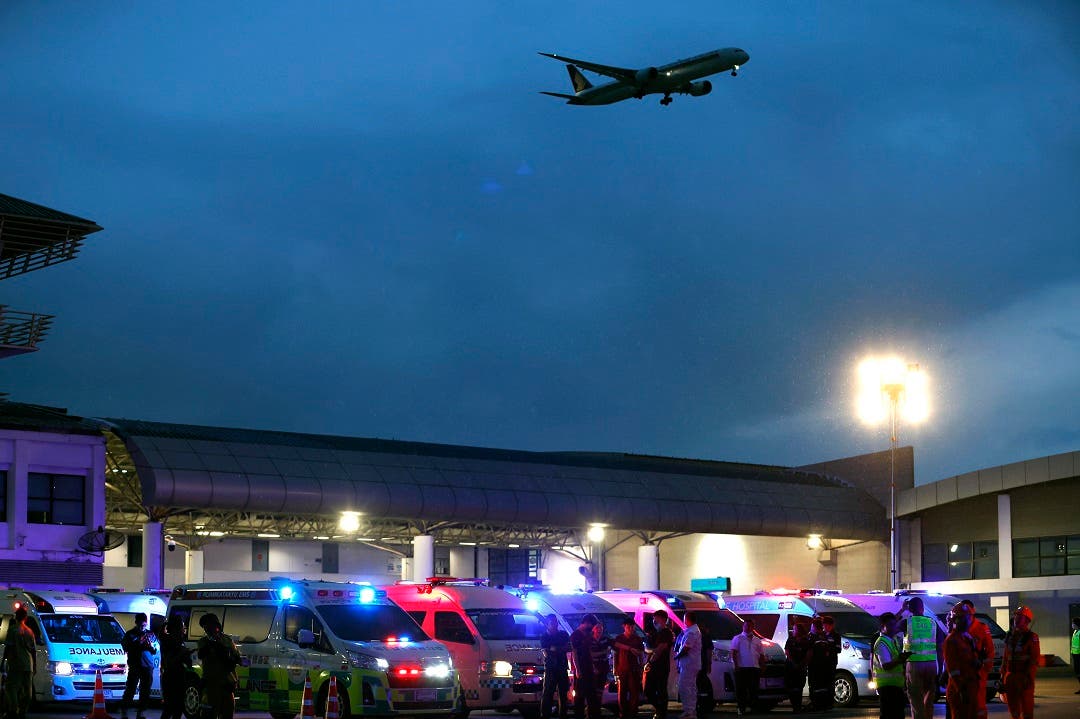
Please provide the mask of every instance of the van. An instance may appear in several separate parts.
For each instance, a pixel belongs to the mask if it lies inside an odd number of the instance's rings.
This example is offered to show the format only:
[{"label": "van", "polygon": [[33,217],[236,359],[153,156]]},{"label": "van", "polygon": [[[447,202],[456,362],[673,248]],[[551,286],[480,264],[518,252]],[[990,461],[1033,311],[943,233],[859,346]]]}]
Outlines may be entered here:
[{"label": "van", "polygon": [[[542,586],[525,586],[509,590],[523,599],[527,608],[540,614],[542,619],[552,613],[557,616],[560,629],[572,634],[579,626],[584,616],[588,614],[594,614],[604,627],[604,633],[611,639],[623,634],[623,622],[629,615],[614,605],[596,594],[577,589],[561,591]],[[618,695],[612,668],[605,684],[602,699],[603,706],[611,708],[617,713]],[[644,633],[638,627],[637,632],[643,640]]]},{"label": "van", "polygon": [[878,620],[856,605],[840,597],[807,593],[778,591],[779,592],[729,596],[722,599],[725,606],[743,618],[754,620],[756,631],[784,648],[797,623],[808,623],[812,617],[828,614],[834,618],[836,631],[841,635],[841,649],[834,678],[834,699],[837,706],[843,707],[854,706],[861,697],[876,696],[870,673],[871,646],[880,629]]},{"label": "van", "polygon": [[[404,611],[374,587],[356,584],[301,580],[272,580],[180,585],[173,589],[168,608],[168,617],[179,616],[187,627],[187,645],[194,651],[204,632],[198,621],[207,614],[216,614],[225,632],[234,638],[245,661],[238,669],[237,711],[266,711],[275,719],[291,719],[301,712],[305,679],[311,680],[317,714],[324,712],[331,675],[337,679],[340,716],[449,713],[458,700],[457,679],[448,651],[425,634]],[[199,719],[201,708],[201,672],[197,656],[185,690],[184,711],[188,719]]]},{"label": "van", "polygon": [[150,696],[155,699],[161,699],[160,668],[160,645],[156,637],[164,628],[167,604],[165,599],[150,593],[97,590],[88,594],[98,606],[98,611],[103,614],[111,614],[121,625],[125,632],[134,626],[134,618],[137,613],[147,614],[149,629],[155,633],[151,691]]},{"label": "van", "polygon": [[460,679],[463,696],[463,713],[475,709],[518,710],[529,718],[539,717],[544,667],[540,638],[544,630],[536,613],[528,609],[522,599],[498,588],[487,586],[486,580],[434,577],[423,583],[401,582],[385,587],[388,596],[410,614],[426,633],[443,643],[451,653]]},{"label": "van", "polygon": [[[717,702],[734,702],[734,667],[731,657],[731,639],[742,630],[742,619],[728,609],[720,607],[715,599],[701,593],[673,590],[642,591],[617,589],[595,593],[633,617],[640,628],[645,629],[654,611],[665,610],[671,618],[671,625],[676,635],[687,627],[683,619],[687,611],[694,611],[700,629],[713,640],[713,652],[710,673],[711,696],[698,696],[698,709],[703,712],[711,711]],[[758,709],[768,710],[787,698],[784,686],[785,656],[782,648],[766,638],[763,644],[767,661],[760,680]],[[676,672],[672,667],[672,677],[677,679]],[[673,690],[670,695],[676,697]]]},{"label": "van", "polygon": [[[961,601],[960,597],[921,590],[900,590],[893,592],[847,593],[840,595],[861,607],[876,617],[885,612],[891,612],[900,617],[904,611],[904,602],[918,595],[924,602],[924,614],[934,619],[940,631],[947,635],[947,618],[949,613],[956,604]],[[981,610],[976,606],[976,617],[989,627],[994,644],[995,654],[987,685],[987,701],[992,700],[996,694],[1005,642],[1006,631],[986,612]]]},{"label": "van", "polygon": [[126,654],[120,643],[125,631],[113,616],[99,613],[97,605],[89,595],[79,593],[40,590],[28,591],[14,588],[0,591],[0,637],[6,637],[14,622],[14,611],[23,606],[28,611],[27,623],[35,635],[37,646],[36,671],[32,680],[34,702],[93,701],[96,673],[101,671],[105,700],[122,698],[127,676]]}]

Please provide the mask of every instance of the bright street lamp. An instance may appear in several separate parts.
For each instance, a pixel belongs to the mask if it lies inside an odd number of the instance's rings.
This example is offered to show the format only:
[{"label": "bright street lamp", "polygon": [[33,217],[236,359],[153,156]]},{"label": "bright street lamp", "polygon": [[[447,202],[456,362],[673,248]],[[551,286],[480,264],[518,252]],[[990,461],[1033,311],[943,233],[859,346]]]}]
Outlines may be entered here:
[{"label": "bright street lamp", "polygon": [[869,358],[860,363],[858,370],[859,391],[857,397],[857,410],[860,417],[866,424],[877,425],[888,418],[890,425],[890,508],[889,512],[890,560],[890,588],[895,591],[898,583],[898,564],[896,534],[897,527],[895,497],[895,455],[898,442],[898,431],[900,419],[913,425],[925,420],[929,414],[929,406],[926,377],[917,363],[907,363],[895,357],[884,358]]},{"label": "bright street lamp", "polygon": [[351,511],[343,511],[339,520],[339,528],[348,533],[353,533],[357,532],[360,526],[360,513]]}]

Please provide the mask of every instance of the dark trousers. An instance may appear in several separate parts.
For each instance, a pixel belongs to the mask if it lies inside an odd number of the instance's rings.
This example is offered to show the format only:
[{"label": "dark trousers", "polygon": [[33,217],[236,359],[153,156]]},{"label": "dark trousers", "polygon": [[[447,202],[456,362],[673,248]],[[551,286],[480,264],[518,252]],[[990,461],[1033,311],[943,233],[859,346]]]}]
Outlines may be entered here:
[{"label": "dark trousers", "polygon": [[121,702],[121,715],[126,717],[129,705],[138,691],[138,701],[136,705],[137,716],[142,716],[150,697],[153,670],[149,667],[129,665],[127,678]]},{"label": "dark trousers", "polygon": [[541,706],[541,719],[548,719],[551,715],[553,704],[556,698],[558,699],[559,718],[564,719],[568,718],[568,704],[569,678],[566,670],[545,670],[543,683]]},{"label": "dark trousers", "polygon": [[808,676],[811,706],[819,710],[828,710],[833,707],[835,696],[835,665],[828,664],[815,666],[811,665],[808,670]]},{"label": "dark trousers", "polygon": [[788,695],[789,701],[794,711],[802,711],[802,705],[803,691],[805,687],[807,678],[807,672],[806,667],[788,661],[786,668],[785,675],[785,689]]},{"label": "dark trousers", "polygon": [[[33,673],[29,671],[10,671],[3,683],[4,694],[0,698],[5,703],[9,719],[25,719],[30,705],[33,693],[32,684]],[[0,714],[4,714],[4,706],[0,706]]]},{"label": "dark trousers", "polygon": [[218,683],[207,683],[204,688],[206,700],[210,708],[211,718],[216,717],[220,719],[233,719],[235,706],[234,683]]},{"label": "dark trousers", "polygon": [[899,686],[887,686],[883,687],[878,687],[880,719],[904,719],[907,702],[907,698],[904,688]]},{"label": "dark trousers", "polygon": [[175,670],[161,673],[162,707],[161,719],[183,719],[184,697],[186,684],[184,670]]},{"label": "dark trousers", "polygon": [[587,719],[599,719],[601,712],[600,701],[601,695],[598,689],[602,689],[602,684],[598,688],[595,679],[591,674],[575,676],[574,689],[575,693],[574,704],[574,719],[584,719],[587,715]]},{"label": "dark trousers", "polygon": [[754,667],[736,668],[734,675],[737,710],[744,711],[749,711],[756,705],[760,683],[760,668]]},{"label": "dark trousers", "polygon": [[645,674],[644,691],[648,702],[653,705],[657,719],[666,719],[667,715],[669,698],[668,691],[669,670],[654,668]]}]

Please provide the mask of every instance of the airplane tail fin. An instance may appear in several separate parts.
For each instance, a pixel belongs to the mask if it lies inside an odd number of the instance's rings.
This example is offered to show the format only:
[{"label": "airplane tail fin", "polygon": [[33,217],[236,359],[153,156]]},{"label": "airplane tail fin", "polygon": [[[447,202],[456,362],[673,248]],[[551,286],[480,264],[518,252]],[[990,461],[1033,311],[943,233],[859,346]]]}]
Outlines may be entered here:
[{"label": "airplane tail fin", "polygon": [[589,81],[575,65],[571,64],[567,64],[567,68],[575,93],[579,93],[594,86]]}]

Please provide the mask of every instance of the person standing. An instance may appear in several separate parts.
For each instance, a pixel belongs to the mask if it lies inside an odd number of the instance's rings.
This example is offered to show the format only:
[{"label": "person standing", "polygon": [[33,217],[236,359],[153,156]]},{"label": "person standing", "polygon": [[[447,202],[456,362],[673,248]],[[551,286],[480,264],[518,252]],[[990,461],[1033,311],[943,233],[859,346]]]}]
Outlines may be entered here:
[{"label": "person standing", "polygon": [[808,663],[808,678],[811,709],[819,711],[826,711],[832,707],[835,692],[834,679],[836,662],[835,647],[831,637],[826,634],[822,617],[814,617],[811,622],[810,638],[811,648]]},{"label": "person standing", "polygon": [[808,627],[808,623],[804,621],[796,621],[794,625],[794,631],[785,644],[786,665],[785,678],[785,688],[794,713],[803,712],[802,696],[807,679],[807,664],[811,649]]},{"label": "person standing", "polygon": [[[1080,617],[1073,617],[1071,625],[1072,630],[1070,648],[1070,653],[1074,674],[1079,682],[1080,680]],[[1074,694],[1080,694],[1080,689],[1078,689]]]},{"label": "person standing", "polygon": [[734,677],[737,712],[740,716],[751,712],[756,703],[759,689],[761,668],[764,663],[764,651],[761,639],[754,630],[754,623],[752,619],[745,619],[743,626],[743,631],[731,640],[731,656],[734,666]]},{"label": "person standing", "polygon": [[593,668],[595,701],[598,707],[603,707],[603,694],[609,679],[612,667],[611,659],[612,649],[611,639],[605,634],[603,624],[598,618],[597,624],[593,625],[593,643],[591,651]]},{"label": "person standing", "polygon": [[822,676],[826,678],[831,691],[823,693],[821,697],[823,702],[822,709],[826,711],[833,709],[835,701],[835,678],[839,655],[842,649],[842,638],[835,628],[835,619],[830,615],[822,615],[822,621],[823,639],[830,645],[826,655],[828,659],[827,667],[822,666]]},{"label": "person standing", "polygon": [[162,708],[161,719],[183,719],[184,697],[187,674],[192,665],[191,652],[187,647],[185,641],[186,629],[182,617],[174,613],[167,621],[164,631],[159,638],[161,653],[161,678]]},{"label": "person standing", "polygon": [[644,691],[648,701],[652,704],[655,710],[655,719],[666,719],[668,708],[668,682],[670,677],[671,659],[671,652],[675,639],[673,632],[669,627],[669,620],[667,612],[663,610],[656,610],[652,616],[652,632],[648,635],[649,657],[644,666]]},{"label": "person standing", "polygon": [[150,698],[154,665],[154,656],[157,652],[154,635],[148,628],[148,618],[144,612],[135,614],[133,627],[127,631],[122,639],[121,644],[127,655],[127,666],[128,674],[121,702],[121,718],[126,719],[128,715],[128,709],[137,691],[138,697],[136,712],[137,719],[143,719],[145,709]]},{"label": "person standing", "polygon": [[644,655],[644,644],[636,632],[636,626],[633,619],[626,617],[623,621],[623,632],[613,640],[615,673],[617,682],[619,712],[621,719],[632,719],[637,716],[642,685],[642,659]]},{"label": "person standing", "polygon": [[568,667],[568,654],[570,650],[570,635],[559,627],[557,614],[549,614],[546,619],[546,629],[540,640],[544,657],[544,674],[541,705],[541,719],[549,719],[555,698],[558,698],[559,719],[567,719],[569,686]]},{"label": "person standing", "polygon": [[892,612],[886,612],[879,617],[880,627],[879,636],[875,639],[872,649],[872,675],[876,685],[879,698],[879,714],[881,719],[902,719],[905,715],[906,698],[904,691],[905,680],[904,667],[908,654],[900,650],[895,639],[897,631],[897,618]]},{"label": "person standing", "polygon": [[599,622],[593,614],[585,614],[578,627],[570,636],[574,674],[574,719],[583,719],[587,712],[588,719],[597,719],[600,715],[600,707],[596,690],[596,682],[592,655],[594,642],[593,629]]},{"label": "person standing", "polygon": [[993,639],[989,627],[976,617],[974,603],[967,598],[958,603],[957,608],[968,615],[969,625],[967,632],[974,639],[977,656],[980,664],[979,677],[979,691],[976,699],[980,716],[987,716],[987,688],[990,672],[995,654],[995,649]]},{"label": "person standing", "polygon": [[1033,613],[1027,606],[1021,606],[1016,610],[1013,620],[1013,627],[1006,637],[1002,665],[1003,684],[1007,702],[1012,719],[1032,719],[1034,706],[1034,690],[1037,668],[1041,653],[1039,636],[1029,629],[1033,619]]},{"label": "person standing", "polygon": [[241,662],[241,656],[232,638],[224,633],[221,622],[215,614],[208,613],[199,618],[199,624],[205,635],[199,639],[197,653],[202,663],[204,691],[213,716],[222,719],[233,719],[235,704],[235,693],[237,681],[236,668]]},{"label": "person standing", "polygon": [[21,605],[14,611],[14,620],[8,630],[5,640],[3,657],[7,664],[7,674],[5,682],[3,699],[10,719],[25,719],[31,702],[33,692],[32,683],[33,676],[36,671],[36,639],[33,631],[27,624],[27,610]]},{"label": "person standing", "polygon": [[912,713],[912,719],[932,719],[934,705],[939,690],[938,681],[939,668],[938,659],[937,625],[934,619],[924,615],[924,606],[922,598],[917,596],[910,599],[911,616],[904,621],[904,649],[910,653],[906,669],[908,685],[908,692]]},{"label": "person standing", "polygon": [[978,641],[969,633],[971,616],[961,607],[949,614],[950,631],[943,644],[943,657],[948,679],[946,699],[952,719],[975,719],[986,717],[985,707],[980,715],[978,696],[980,689],[980,676],[982,663],[979,657]]},{"label": "person standing", "polygon": [[701,665],[702,636],[694,611],[687,611],[684,616],[686,628],[675,641],[674,654],[679,674],[678,683],[679,698],[682,705],[682,712],[679,719],[697,719],[697,680]]}]

